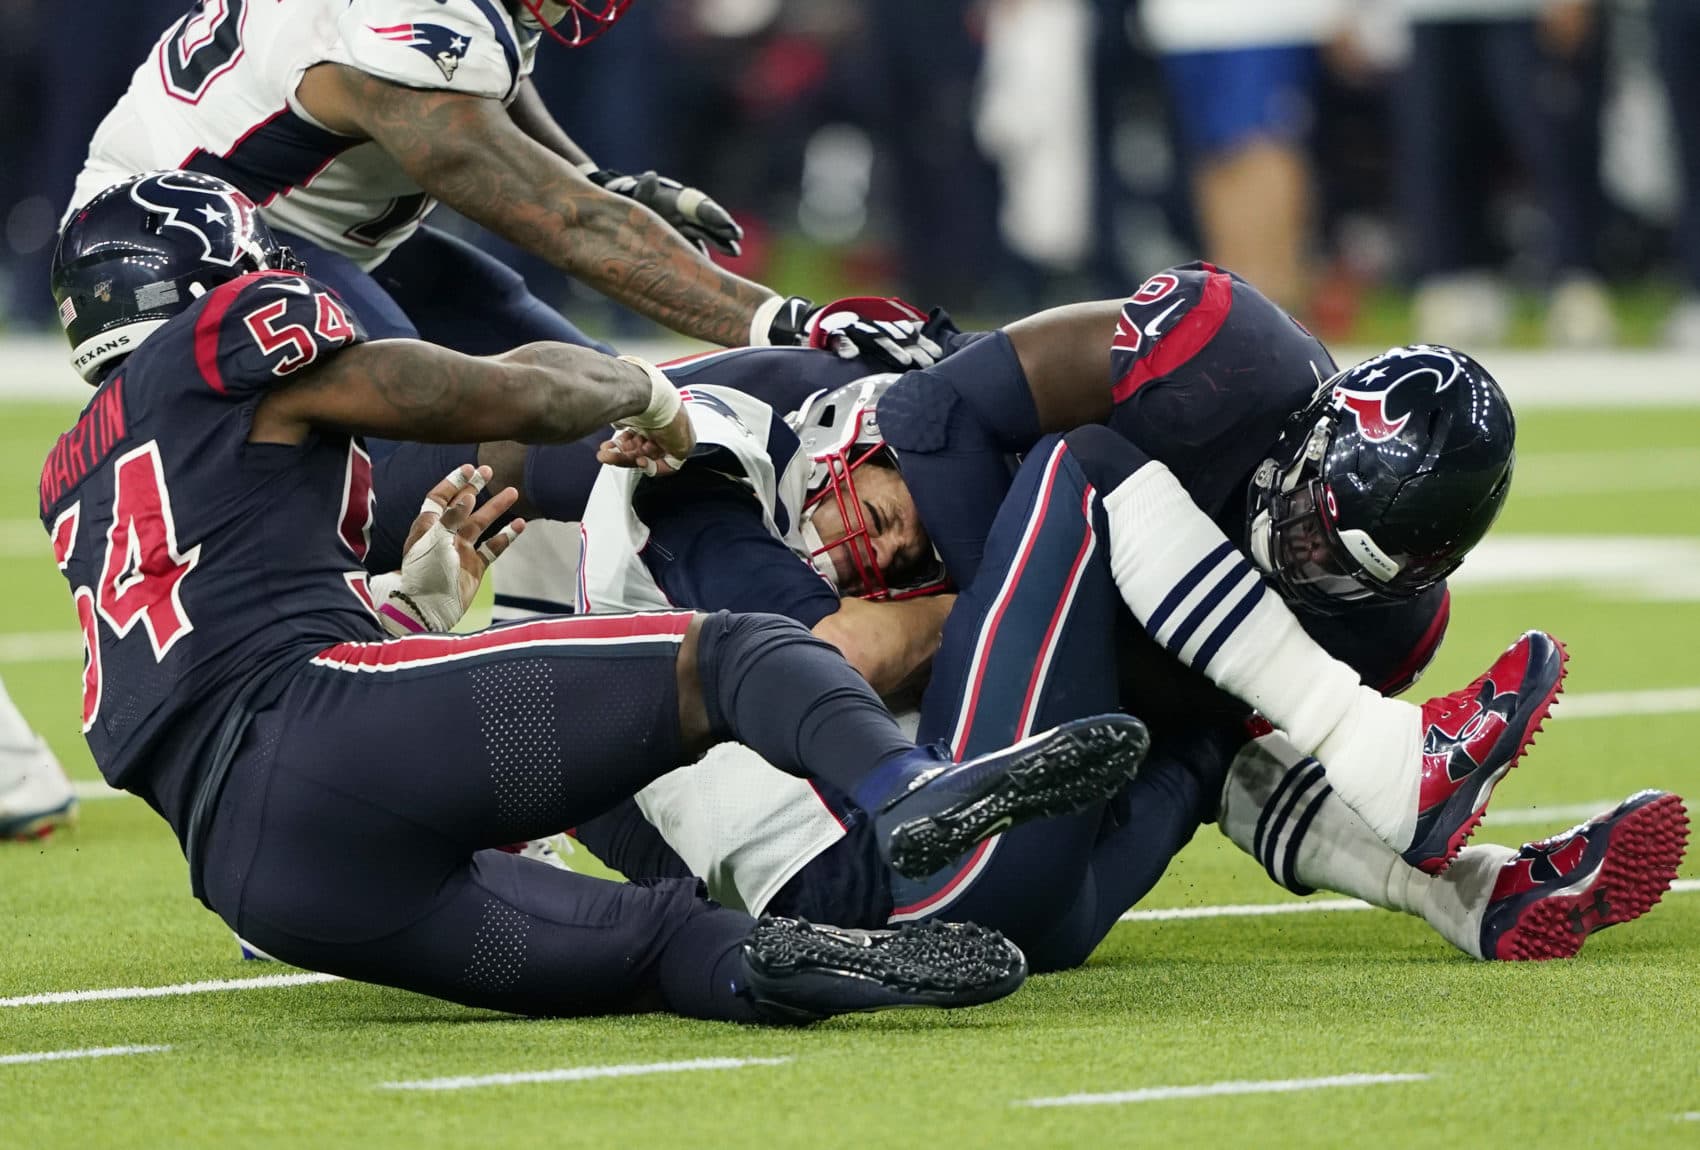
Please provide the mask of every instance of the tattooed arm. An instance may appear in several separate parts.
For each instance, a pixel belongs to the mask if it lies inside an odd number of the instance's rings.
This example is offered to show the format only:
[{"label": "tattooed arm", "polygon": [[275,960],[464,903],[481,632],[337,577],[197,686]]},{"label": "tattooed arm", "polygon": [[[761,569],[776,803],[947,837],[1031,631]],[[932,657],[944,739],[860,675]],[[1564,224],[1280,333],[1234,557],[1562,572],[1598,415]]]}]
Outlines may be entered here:
[{"label": "tattooed arm", "polygon": [[[508,439],[532,443],[573,441],[646,409],[652,401],[652,379],[640,365],[580,347],[555,343],[534,343],[496,357],[471,357],[415,340],[388,340],[352,345],[322,360],[286,386],[268,392],[255,409],[248,441],[299,445],[316,426],[409,441],[453,443]],[[682,455],[690,449],[688,420],[682,415],[667,431],[676,440],[666,448]]]},{"label": "tattooed arm", "polygon": [[330,130],[374,140],[429,194],[622,303],[683,334],[733,347],[747,342],[757,308],[775,293],[714,266],[654,213],[630,199],[599,189],[562,156],[526,134],[498,100],[395,85],[343,65],[326,63],[307,70],[296,93],[304,109]]}]

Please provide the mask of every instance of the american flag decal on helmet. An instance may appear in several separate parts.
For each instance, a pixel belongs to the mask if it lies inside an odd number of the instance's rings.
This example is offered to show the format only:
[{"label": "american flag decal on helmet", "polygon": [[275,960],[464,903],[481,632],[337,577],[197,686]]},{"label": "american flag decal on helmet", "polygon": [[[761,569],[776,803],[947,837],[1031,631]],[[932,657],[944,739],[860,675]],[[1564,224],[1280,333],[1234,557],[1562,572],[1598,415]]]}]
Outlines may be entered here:
[{"label": "american flag decal on helmet", "polygon": [[451,82],[470,45],[472,37],[441,25],[417,22],[387,26],[367,26],[368,30],[384,40],[413,48],[430,58],[438,67],[446,80]]}]

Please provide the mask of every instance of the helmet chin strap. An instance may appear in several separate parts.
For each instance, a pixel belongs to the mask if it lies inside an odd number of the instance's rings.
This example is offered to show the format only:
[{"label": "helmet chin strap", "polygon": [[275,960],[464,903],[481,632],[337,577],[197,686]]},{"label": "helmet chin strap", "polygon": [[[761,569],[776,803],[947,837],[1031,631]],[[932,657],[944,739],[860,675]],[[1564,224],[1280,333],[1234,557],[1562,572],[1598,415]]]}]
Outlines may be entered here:
[{"label": "helmet chin strap", "polygon": [[811,555],[811,561],[816,570],[825,578],[835,591],[839,589],[837,573],[830,554],[813,522],[813,507],[803,513],[798,528],[799,534]]},{"label": "helmet chin strap", "polygon": [[1271,554],[1271,541],[1273,532],[1272,519],[1269,511],[1265,509],[1259,512],[1253,519],[1250,527],[1249,548],[1253,560],[1264,573],[1273,574]]}]

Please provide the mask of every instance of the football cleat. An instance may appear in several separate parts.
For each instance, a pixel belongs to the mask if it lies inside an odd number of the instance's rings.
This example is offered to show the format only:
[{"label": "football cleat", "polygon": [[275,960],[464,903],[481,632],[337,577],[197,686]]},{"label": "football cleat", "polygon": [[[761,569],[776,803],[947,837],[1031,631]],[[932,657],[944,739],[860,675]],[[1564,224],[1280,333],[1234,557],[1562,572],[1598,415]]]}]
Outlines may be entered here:
[{"label": "football cleat", "polygon": [[1149,734],[1143,722],[1126,715],[1105,715],[1066,723],[1018,742],[1009,748],[924,772],[875,815],[880,848],[890,866],[905,877],[920,879],[933,874],[983,840],[1030,820],[1066,815],[1113,796],[1136,774],[1149,746]]},{"label": "football cleat", "polygon": [[70,780],[44,741],[38,738],[32,746],[0,750],[6,761],[0,764],[0,778],[8,780],[0,791],[0,839],[33,840],[47,837],[55,828],[74,824],[76,817],[78,801]]},{"label": "football cleat", "polygon": [[894,930],[853,930],[812,924],[804,920],[769,916],[758,920],[743,947],[749,973],[748,994],[767,1021],[792,1024],[807,1023],[842,1014],[910,1007],[964,1007],[995,1001],[1017,990],[1027,975],[1027,963],[1020,949],[995,931],[969,923],[926,922],[905,924]]},{"label": "football cleat", "polygon": [[1424,730],[1418,816],[1413,842],[1402,854],[1407,863],[1429,873],[1437,873],[1451,863],[1479,822],[1494,788],[1515,765],[1538,733],[1561,689],[1569,656],[1561,643],[1543,631],[1529,631],[1503,653],[1485,673],[1463,689],[1422,704]]},{"label": "football cleat", "polygon": [[1593,932],[1640,917],[1656,905],[1674,881],[1686,847],[1690,822],[1680,796],[1648,789],[1632,796],[1615,808],[1561,834],[1524,846],[1502,866],[1481,924],[1481,956],[1501,960],[1541,960],[1574,956]]}]

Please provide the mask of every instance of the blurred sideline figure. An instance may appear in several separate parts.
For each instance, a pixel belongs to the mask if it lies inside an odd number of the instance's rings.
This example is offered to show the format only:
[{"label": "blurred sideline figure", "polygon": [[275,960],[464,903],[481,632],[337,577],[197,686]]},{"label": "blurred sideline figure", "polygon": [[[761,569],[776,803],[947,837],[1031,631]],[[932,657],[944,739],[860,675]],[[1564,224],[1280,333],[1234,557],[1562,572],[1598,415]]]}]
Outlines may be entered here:
[{"label": "blurred sideline figure", "polygon": [[1192,160],[1194,205],[1207,257],[1237,269],[1283,308],[1303,314],[1308,291],[1308,251],[1313,214],[1312,172],[1307,147],[1313,120],[1319,42],[1328,37],[1345,8],[1339,0],[1297,0],[1277,5],[1250,0],[1150,0],[1142,6],[1145,31],[1161,55],[1179,147]]},{"label": "blurred sideline figure", "polygon": [[30,727],[0,683],[0,839],[36,839],[50,834],[55,828],[75,820],[77,801],[67,776],[43,739]]},{"label": "blurred sideline figure", "polygon": [[1409,19],[1409,54],[1396,82],[1394,109],[1398,196],[1413,280],[1417,330],[1424,339],[1465,345],[1503,342],[1510,321],[1504,284],[1492,269],[1486,210],[1494,192],[1482,178],[1498,148],[1507,148],[1521,167],[1550,228],[1540,263],[1550,293],[1545,332],[1548,344],[1567,347],[1601,346],[1616,339],[1615,321],[1597,274],[1595,246],[1603,207],[1599,187],[1599,119],[1603,82],[1600,17],[1591,0],[1397,0]]},{"label": "blurred sideline figure", "polygon": [[1700,0],[1654,0],[1652,10],[1658,55],[1668,93],[1683,187],[1678,233],[1680,271],[1685,295],[1667,325],[1666,339],[1671,345],[1688,350],[1700,350],[1700,74],[1694,66],[1700,58]]}]

